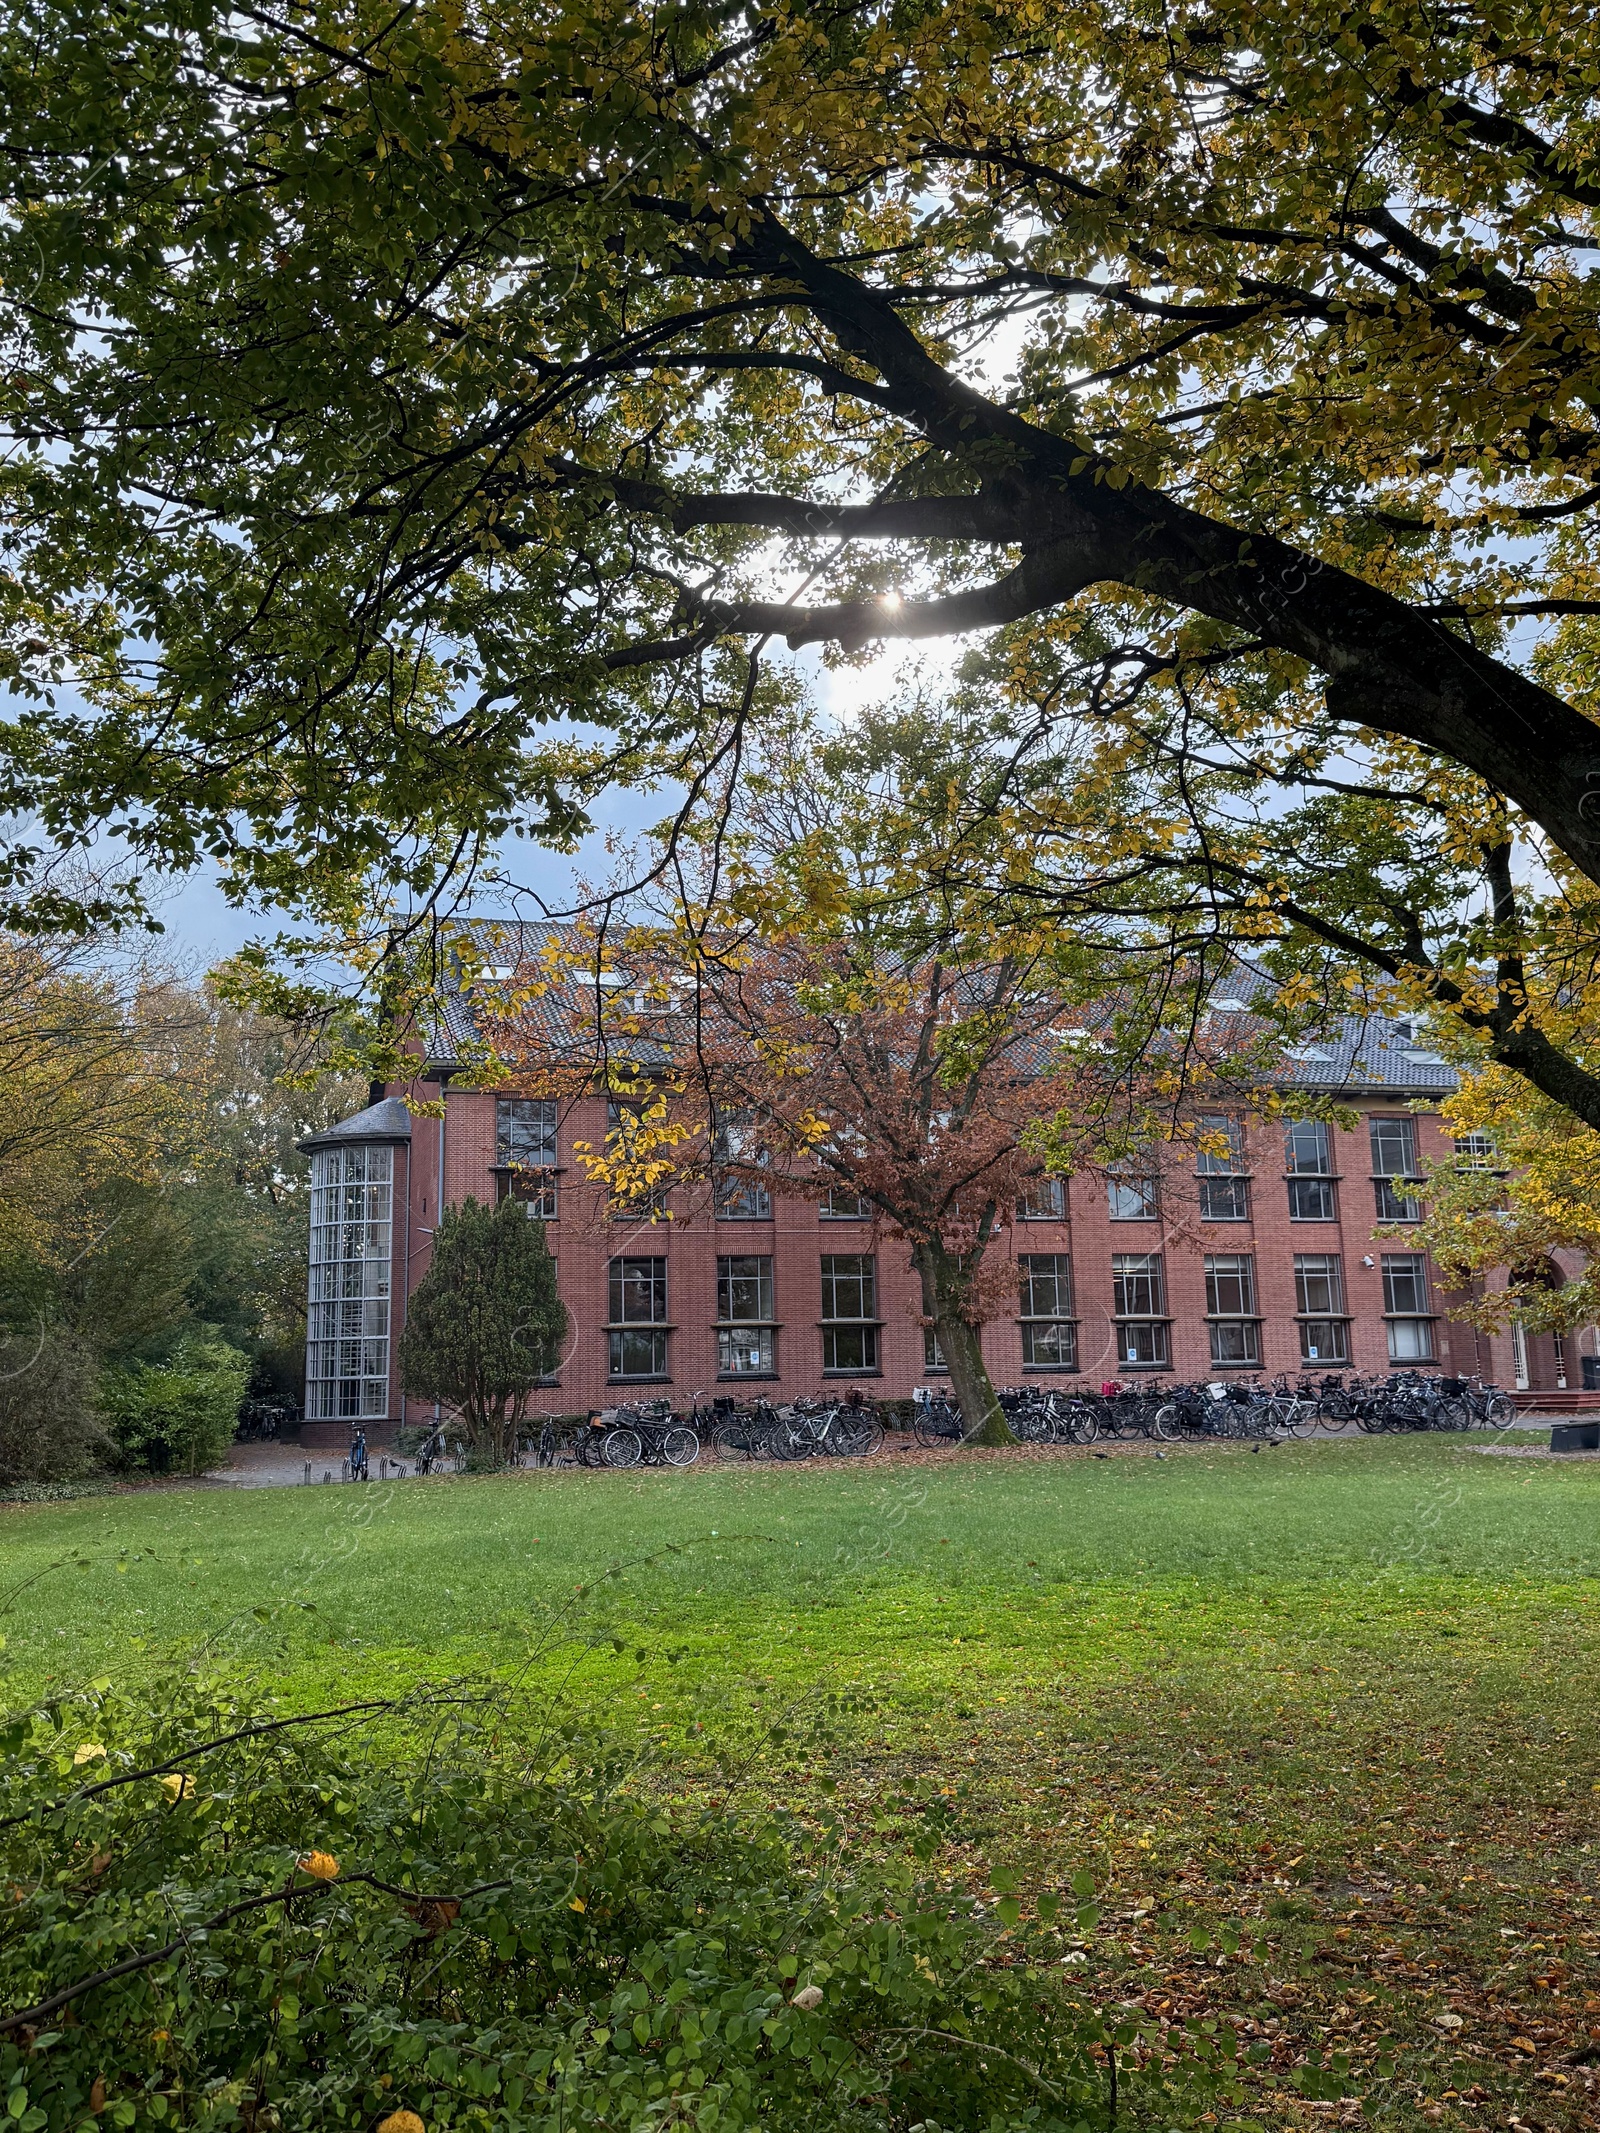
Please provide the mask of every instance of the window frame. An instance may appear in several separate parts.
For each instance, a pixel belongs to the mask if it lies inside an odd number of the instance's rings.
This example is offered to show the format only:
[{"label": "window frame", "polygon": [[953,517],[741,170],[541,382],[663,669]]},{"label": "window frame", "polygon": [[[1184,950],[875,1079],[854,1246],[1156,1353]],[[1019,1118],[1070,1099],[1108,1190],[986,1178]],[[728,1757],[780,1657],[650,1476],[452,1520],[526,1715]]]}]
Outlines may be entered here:
[{"label": "window frame", "polygon": [[[818,1321],[822,1339],[822,1376],[881,1375],[881,1319],[878,1315],[876,1253],[819,1255],[820,1316]],[[859,1284],[853,1301],[863,1308],[845,1314],[839,1311],[839,1282],[854,1282]],[[840,1262],[853,1262],[853,1273],[840,1272]]]},{"label": "window frame", "polygon": [[[1429,1363],[1436,1359],[1435,1321],[1438,1314],[1432,1308],[1432,1295],[1426,1253],[1384,1253],[1380,1262],[1388,1355],[1392,1364],[1405,1365]],[[1408,1302],[1397,1285],[1402,1278],[1411,1284]]]},{"label": "window frame", "polygon": [[[670,1382],[668,1343],[670,1328],[652,1323],[638,1322],[606,1328],[608,1372],[608,1382]],[[628,1367],[629,1351],[640,1349],[647,1351],[648,1363],[644,1368]]]},{"label": "window frame", "polygon": [[[640,1326],[670,1327],[668,1259],[663,1255],[618,1254],[607,1260],[608,1288],[607,1329]],[[629,1281],[641,1278],[628,1270],[648,1267],[653,1271],[644,1278],[650,1285],[652,1308],[648,1315],[639,1316],[627,1309]],[[660,1303],[659,1312],[654,1307],[658,1292]]]},{"label": "window frame", "polygon": [[[1118,1367],[1125,1370],[1156,1370],[1170,1368],[1170,1326],[1167,1320],[1141,1319],[1117,1320],[1115,1327]],[[1148,1338],[1149,1354],[1133,1353],[1135,1341],[1141,1337]]]},{"label": "window frame", "polygon": [[[1290,1222],[1329,1222],[1338,1220],[1337,1172],[1334,1163],[1332,1129],[1324,1119],[1287,1120],[1284,1129],[1284,1173]],[[1309,1147],[1299,1145],[1303,1137],[1311,1142]]]},{"label": "window frame", "polygon": [[[1339,1221],[1337,1183],[1332,1175],[1292,1174],[1285,1178],[1288,1199],[1289,1221],[1297,1223],[1326,1223]],[[1314,1193],[1319,1203],[1317,1212],[1308,1212],[1307,1207]]]},{"label": "window frame", "polygon": [[[1320,1320],[1347,1319],[1349,1315],[1346,1306],[1341,1252],[1297,1253],[1293,1259],[1297,1317]],[[1320,1280],[1328,1284],[1326,1302],[1310,1301],[1309,1282]]]},{"label": "window frame", "polygon": [[[1380,1267],[1383,1289],[1385,1317],[1434,1317],[1426,1253],[1409,1253],[1385,1253],[1381,1255]],[[1421,1301],[1399,1302],[1396,1284],[1401,1279],[1413,1282],[1412,1296]]]},{"label": "window frame", "polygon": [[1254,1252],[1206,1253],[1203,1258],[1208,1336],[1211,1363],[1214,1368],[1260,1368],[1261,1356],[1260,1324]]},{"label": "window frame", "polygon": [[[1206,1287],[1207,1319],[1259,1319],[1254,1252],[1206,1253],[1202,1261]],[[1223,1291],[1219,1285],[1225,1282],[1237,1283],[1237,1301],[1223,1301]]]},{"label": "window frame", "polygon": [[[1429,1317],[1394,1317],[1385,1320],[1389,1362],[1401,1367],[1430,1363],[1437,1360],[1433,1318]],[[1413,1344],[1408,1351],[1407,1340]]]},{"label": "window frame", "polygon": [[[713,1202],[716,1221],[751,1221],[772,1219],[771,1190],[760,1178],[747,1173],[770,1167],[766,1149],[760,1145],[758,1115],[746,1109],[717,1114],[713,1130]],[[725,1167],[730,1163],[742,1164],[743,1170],[730,1178]],[[758,1149],[755,1155],[747,1153],[752,1144]]]},{"label": "window frame", "polygon": [[[1170,1328],[1163,1251],[1112,1254],[1113,1318],[1119,1367],[1130,1369],[1162,1369],[1170,1367]],[[1126,1283],[1131,1279],[1151,1280],[1149,1307],[1131,1307]],[[1141,1339],[1148,1344],[1148,1354],[1134,1352]]]},{"label": "window frame", "polygon": [[[1064,1176],[1043,1173],[1027,1180],[1016,1202],[1016,1220],[1020,1223],[1052,1222],[1065,1223],[1069,1218],[1067,1180]],[[1036,1196],[1048,1201],[1048,1205],[1036,1205]]]},{"label": "window frame", "polygon": [[[776,1359],[777,1328],[774,1324],[741,1321],[717,1326],[718,1358],[718,1379],[749,1379],[772,1378],[779,1375]],[[754,1360],[740,1359],[740,1347],[754,1351]]]},{"label": "window frame", "polygon": [[1197,1180],[1200,1220],[1213,1223],[1247,1223],[1251,1222],[1250,1181],[1244,1174],[1214,1173],[1200,1176]]},{"label": "window frame", "polygon": [[[1029,1253],[1018,1254],[1019,1282],[1018,1322],[1024,1371],[1076,1373],[1079,1367],[1073,1272],[1070,1253]],[[1042,1295],[1035,1284],[1048,1284]]]},{"label": "window frame", "polygon": [[[1408,1184],[1423,1182],[1417,1170],[1416,1121],[1410,1114],[1372,1113],[1367,1118],[1376,1219],[1387,1222],[1414,1223],[1422,1219],[1419,1195],[1395,1191],[1393,1180],[1398,1177]],[[1380,1155],[1380,1138],[1390,1128],[1394,1130],[1408,1161],[1386,1167]]]},{"label": "window frame", "polygon": [[[1167,1319],[1164,1255],[1161,1251],[1142,1253],[1113,1253],[1113,1319]],[[1150,1304],[1129,1304],[1128,1291],[1119,1285],[1131,1279],[1147,1279],[1152,1281]]]},{"label": "window frame", "polygon": [[[558,1168],[559,1105],[553,1098],[496,1097],[496,1168],[508,1170],[544,1170]],[[540,1137],[536,1150],[520,1149],[514,1145],[514,1129],[521,1126],[538,1126]],[[538,1120],[508,1115],[518,1111],[543,1113]]]},{"label": "window frame", "polygon": [[1471,1129],[1454,1138],[1452,1145],[1455,1166],[1460,1170],[1478,1172],[1495,1172],[1501,1156],[1491,1133],[1478,1129]]},{"label": "window frame", "polygon": [[[819,1221],[857,1222],[872,1220],[872,1210],[868,1202],[859,1194],[851,1194],[848,1188],[841,1185],[830,1185],[818,1205]],[[833,1201],[841,1195],[855,1200],[856,1204],[853,1209],[842,1211],[833,1206]]]},{"label": "window frame", "polygon": [[[1342,1318],[1302,1318],[1296,1321],[1302,1365],[1308,1368],[1348,1366],[1350,1358],[1349,1345],[1349,1320]],[[1319,1335],[1326,1335],[1323,1344],[1329,1352],[1316,1354],[1310,1352],[1312,1347],[1319,1344]]]},{"label": "window frame", "polygon": [[347,1422],[386,1419],[390,1413],[396,1199],[393,1143],[357,1142],[313,1151],[309,1197],[305,1406],[307,1420]]},{"label": "window frame", "polygon": [[[717,1314],[715,1322],[718,1326],[776,1325],[774,1255],[751,1254],[718,1254],[717,1259]],[[752,1312],[735,1309],[735,1284],[754,1281],[757,1308]],[[754,1273],[734,1270],[754,1268]]]},{"label": "window frame", "polygon": [[[1115,1222],[1151,1222],[1160,1220],[1159,1178],[1151,1174],[1137,1173],[1120,1174],[1106,1173],[1108,1220]],[[1137,1202],[1136,1206],[1119,1208],[1118,1195]]]},{"label": "window frame", "polygon": [[1245,1141],[1243,1121],[1237,1115],[1222,1113],[1200,1113],[1197,1121],[1200,1132],[1209,1134],[1224,1133],[1228,1141],[1227,1156],[1220,1156],[1202,1147],[1196,1146],[1196,1174],[1200,1177],[1225,1177],[1248,1176],[1250,1171],[1244,1161]]},{"label": "window frame", "polygon": [[1259,1369],[1261,1362],[1260,1322],[1253,1318],[1214,1318],[1207,1321],[1208,1345],[1213,1369]]},{"label": "window frame", "polygon": [[[1331,1129],[1325,1120],[1287,1120],[1284,1131],[1284,1170],[1287,1177],[1314,1177],[1331,1178],[1337,1174],[1333,1166]],[[1295,1136],[1303,1131],[1318,1135],[1320,1159],[1315,1165],[1302,1161],[1295,1147]]]},{"label": "window frame", "polygon": [[[718,1378],[770,1378],[778,1375],[776,1356],[778,1325],[775,1314],[775,1266],[773,1254],[717,1254],[717,1321]],[[736,1311],[736,1283],[755,1282],[755,1312],[747,1313]],[[754,1348],[754,1360],[740,1354]],[[734,1269],[754,1267],[754,1275]]]}]

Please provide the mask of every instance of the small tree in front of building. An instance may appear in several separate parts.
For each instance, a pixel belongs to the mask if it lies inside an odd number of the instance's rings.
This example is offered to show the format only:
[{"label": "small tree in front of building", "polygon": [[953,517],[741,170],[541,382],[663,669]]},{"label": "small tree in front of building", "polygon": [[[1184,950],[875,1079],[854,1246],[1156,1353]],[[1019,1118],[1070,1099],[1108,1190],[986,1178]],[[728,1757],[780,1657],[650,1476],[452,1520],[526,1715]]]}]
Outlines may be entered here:
[{"label": "small tree in front of building", "polygon": [[435,1231],[431,1264],[412,1295],[400,1347],[401,1378],[410,1396],[438,1401],[459,1419],[472,1452],[488,1464],[502,1465],[508,1458],[538,1382],[554,1373],[567,1330],[567,1314],[557,1295],[555,1262],[548,1251],[543,1224],[527,1217],[521,1202],[509,1197],[493,1209],[471,1197],[444,1212]]}]

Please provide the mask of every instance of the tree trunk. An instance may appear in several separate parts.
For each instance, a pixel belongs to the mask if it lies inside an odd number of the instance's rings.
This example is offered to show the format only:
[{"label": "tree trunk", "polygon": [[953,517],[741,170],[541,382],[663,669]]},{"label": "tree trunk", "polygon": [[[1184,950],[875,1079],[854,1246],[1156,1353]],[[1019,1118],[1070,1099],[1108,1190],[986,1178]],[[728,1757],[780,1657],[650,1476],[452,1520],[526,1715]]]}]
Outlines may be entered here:
[{"label": "tree trunk", "polygon": [[953,1393],[966,1427],[965,1442],[989,1445],[1014,1445],[1017,1441],[1000,1406],[981,1351],[981,1332],[962,1313],[966,1285],[956,1259],[937,1245],[918,1245],[913,1248],[913,1263],[920,1278],[925,1316],[931,1321],[949,1371]]}]

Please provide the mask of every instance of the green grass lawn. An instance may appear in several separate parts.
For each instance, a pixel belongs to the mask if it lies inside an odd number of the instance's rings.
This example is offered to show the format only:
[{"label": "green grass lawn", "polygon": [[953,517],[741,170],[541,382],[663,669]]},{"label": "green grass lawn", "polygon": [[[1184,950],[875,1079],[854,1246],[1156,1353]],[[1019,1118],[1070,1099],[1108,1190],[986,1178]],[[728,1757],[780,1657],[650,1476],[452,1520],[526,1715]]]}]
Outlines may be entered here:
[{"label": "green grass lawn", "polygon": [[[0,1587],[16,1593],[4,1621],[12,1703],[96,1676],[152,1681],[180,1657],[307,1705],[465,1673],[524,1677],[587,1717],[655,1734],[673,1782],[704,1789],[724,1782],[705,1748],[783,1720],[788,1739],[766,1740],[753,1782],[802,1800],[824,1783],[871,1841],[892,1844],[918,1814],[937,1814],[946,1871],[976,1886],[1005,1864],[1034,1889],[1085,1867],[1106,1892],[1106,1917],[1085,1957],[1152,2012],[1224,2021],[1272,2048],[1260,2091],[1263,2124],[1328,2121],[1272,2082],[1309,2047],[1370,2066],[1386,2037],[1401,2044],[1400,2074],[1369,2089],[1365,2123],[1578,2127],[1597,2123],[1600,1997],[1593,1877],[1600,1784],[1600,1465],[1488,1456],[1458,1439],[1402,1439],[1114,1456],[948,1455],[931,1461],[626,1476],[571,1474],[279,1491],[165,1490],[0,1513]],[[846,1688],[857,1711],[830,1747],[796,1748],[826,1691]],[[1225,1925],[1243,1935],[1237,1950],[1195,1944]]]}]

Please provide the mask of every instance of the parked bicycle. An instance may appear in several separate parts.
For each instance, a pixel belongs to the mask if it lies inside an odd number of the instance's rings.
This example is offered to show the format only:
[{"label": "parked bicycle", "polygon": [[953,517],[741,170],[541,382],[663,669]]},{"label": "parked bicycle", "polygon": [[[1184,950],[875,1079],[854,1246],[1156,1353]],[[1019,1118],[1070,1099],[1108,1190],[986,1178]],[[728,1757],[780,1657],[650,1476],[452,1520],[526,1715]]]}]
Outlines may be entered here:
[{"label": "parked bicycle", "polygon": [[701,1450],[698,1432],[674,1413],[665,1401],[641,1405],[628,1405],[590,1417],[589,1426],[579,1434],[576,1447],[579,1464],[626,1470],[641,1465],[684,1467],[695,1464]]},{"label": "parked bicycle", "polygon": [[862,1399],[839,1401],[797,1400],[778,1413],[779,1426],[772,1438],[773,1453],[780,1459],[796,1459],[810,1456],[855,1457],[869,1456],[881,1448],[885,1433],[879,1417]]},{"label": "parked bicycle", "polygon": [[960,1410],[943,1391],[920,1388],[914,1394],[913,1434],[917,1443],[924,1448],[966,1440],[966,1426]]}]

